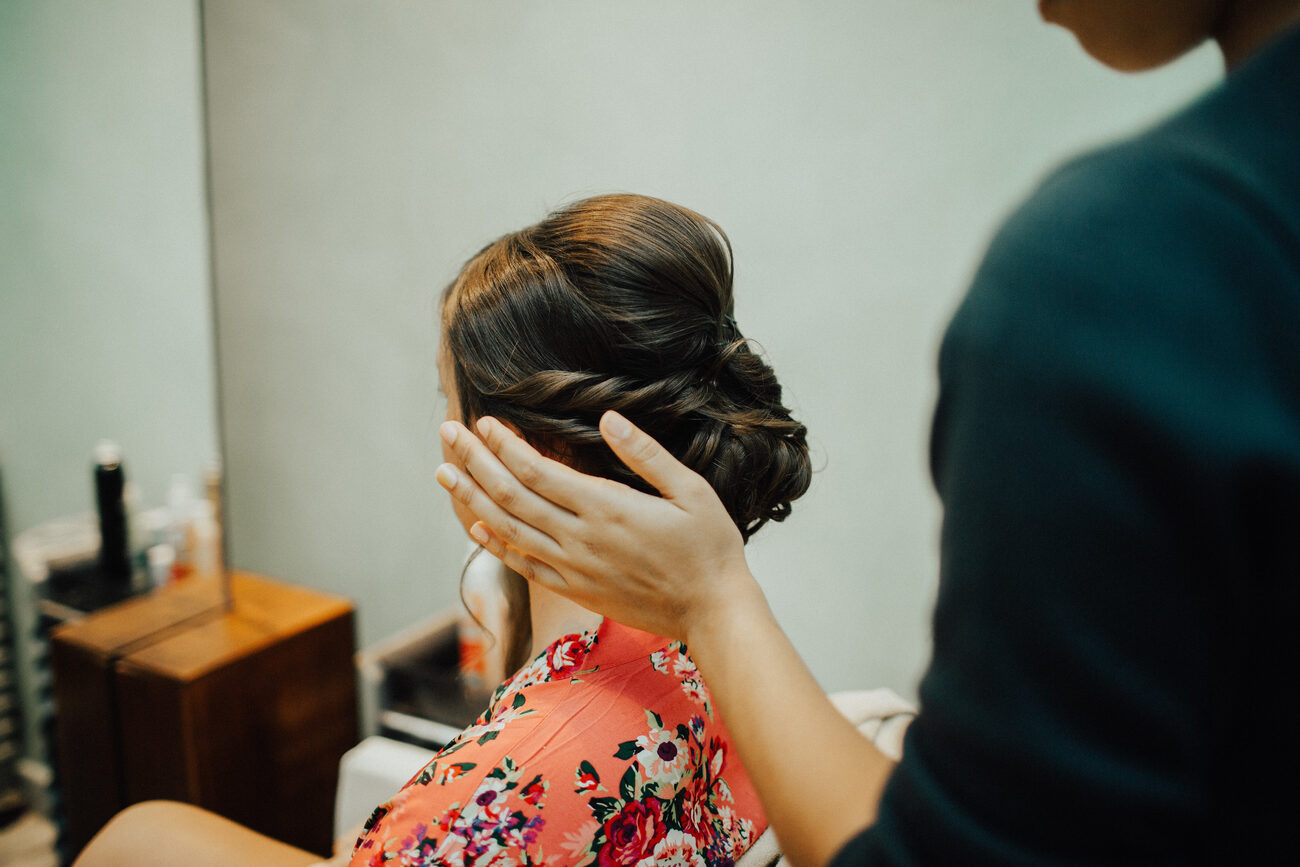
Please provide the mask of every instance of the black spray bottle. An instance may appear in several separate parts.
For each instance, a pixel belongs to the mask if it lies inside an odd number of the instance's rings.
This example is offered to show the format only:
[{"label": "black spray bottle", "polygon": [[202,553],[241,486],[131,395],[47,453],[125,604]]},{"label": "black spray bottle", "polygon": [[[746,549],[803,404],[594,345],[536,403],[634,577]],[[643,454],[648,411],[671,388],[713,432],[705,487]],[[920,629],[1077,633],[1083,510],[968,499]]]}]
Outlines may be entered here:
[{"label": "black spray bottle", "polygon": [[100,562],[101,573],[105,578],[126,582],[130,580],[132,573],[128,540],[127,514],[124,499],[125,478],[120,447],[116,443],[107,440],[97,443],[94,452],[95,465],[94,474],[100,533],[101,537]]}]

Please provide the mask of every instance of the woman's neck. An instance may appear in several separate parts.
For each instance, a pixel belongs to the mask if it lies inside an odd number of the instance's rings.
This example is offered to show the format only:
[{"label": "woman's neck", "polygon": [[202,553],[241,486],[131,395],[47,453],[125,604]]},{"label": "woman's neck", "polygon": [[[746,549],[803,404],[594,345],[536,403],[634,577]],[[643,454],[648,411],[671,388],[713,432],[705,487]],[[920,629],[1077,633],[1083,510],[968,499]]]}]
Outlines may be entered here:
[{"label": "woman's neck", "polygon": [[532,641],[531,656],[537,656],[550,644],[562,636],[585,631],[594,631],[602,621],[602,616],[588,610],[565,598],[536,584],[530,584],[530,611],[532,627]]}]

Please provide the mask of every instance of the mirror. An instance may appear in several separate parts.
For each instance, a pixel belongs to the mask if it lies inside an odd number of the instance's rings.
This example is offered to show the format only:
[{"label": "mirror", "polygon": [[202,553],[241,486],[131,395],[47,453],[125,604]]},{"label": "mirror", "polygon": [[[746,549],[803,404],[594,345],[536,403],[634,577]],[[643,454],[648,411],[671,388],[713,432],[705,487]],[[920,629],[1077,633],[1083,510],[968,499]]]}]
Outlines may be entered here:
[{"label": "mirror", "polygon": [[[0,453],[8,532],[11,537],[53,519],[94,511],[92,450],[101,438],[118,442],[139,509],[165,504],[172,474],[186,474],[198,487],[200,472],[218,454],[198,11],[196,3],[48,3],[22,0],[0,4],[0,239]],[[44,664],[31,655],[27,580],[12,565],[7,574],[15,604],[18,662],[26,671]],[[27,754],[42,753],[37,714],[26,714]],[[34,684],[26,677],[28,707]]]}]

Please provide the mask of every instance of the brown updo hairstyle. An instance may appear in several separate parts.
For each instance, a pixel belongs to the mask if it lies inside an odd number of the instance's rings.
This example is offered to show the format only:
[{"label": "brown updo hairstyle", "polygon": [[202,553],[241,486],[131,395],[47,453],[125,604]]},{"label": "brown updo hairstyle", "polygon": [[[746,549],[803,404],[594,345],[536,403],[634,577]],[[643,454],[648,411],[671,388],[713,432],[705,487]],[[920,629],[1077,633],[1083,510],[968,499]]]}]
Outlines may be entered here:
[{"label": "brown updo hairstyle", "polygon": [[532,445],[576,468],[653,493],[651,487],[625,467],[602,440],[596,426],[604,410],[618,410],[710,483],[746,540],[769,520],[782,521],[810,484],[811,470],[805,427],[789,415],[775,374],[743,337],[734,321],[731,249],[726,235],[714,222],[693,211],[656,198],[623,194],[588,198],[559,209],[535,225],[499,238],[470,259],[444,294],[442,309],[444,351],[449,353],[462,418],[468,422],[488,414],[515,426]]}]

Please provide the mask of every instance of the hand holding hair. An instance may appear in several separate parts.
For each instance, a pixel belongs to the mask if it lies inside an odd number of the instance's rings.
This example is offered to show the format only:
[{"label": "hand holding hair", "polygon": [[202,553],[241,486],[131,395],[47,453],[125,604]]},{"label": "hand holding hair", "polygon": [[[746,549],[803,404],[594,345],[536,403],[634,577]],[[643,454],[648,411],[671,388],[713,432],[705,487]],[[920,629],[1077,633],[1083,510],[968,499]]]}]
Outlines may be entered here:
[{"label": "hand holding hair", "polygon": [[[894,765],[834,709],[779,626],[746,563],[740,531],[709,484],[618,413],[606,412],[600,420],[600,434],[621,461],[661,493],[659,498],[603,478],[586,475],[540,454],[496,419],[481,418],[477,425],[482,440],[455,421],[445,422],[440,431],[459,467],[443,464],[437,480],[481,519],[472,529],[484,547],[526,578],[630,626],[686,641],[753,779],[788,861],[800,867],[825,864],[853,833],[873,821],[884,786]],[[799,731],[801,743],[819,744],[819,750],[790,749],[790,731]]]},{"label": "hand holding hair", "polygon": [[745,561],[741,533],[710,485],[616,412],[606,412],[600,422],[601,435],[622,462],[661,493],[659,498],[603,478],[588,476],[540,454],[496,419],[481,418],[477,425],[482,441],[457,422],[445,422],[440,432],[465,474],[448,465],[439,468],[438,481],[481,520],[474,528],[485,548],[527,579],[635,628],[690,641],[697,625],[739,608],[761,611],[767,604]]}]

